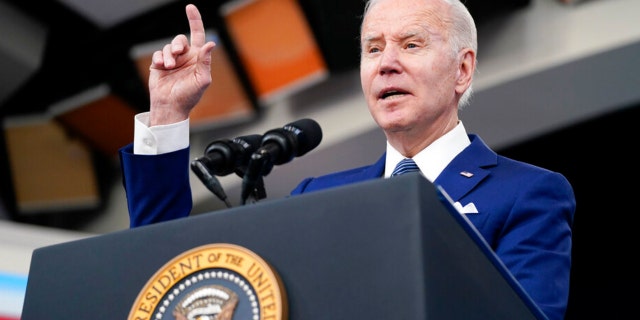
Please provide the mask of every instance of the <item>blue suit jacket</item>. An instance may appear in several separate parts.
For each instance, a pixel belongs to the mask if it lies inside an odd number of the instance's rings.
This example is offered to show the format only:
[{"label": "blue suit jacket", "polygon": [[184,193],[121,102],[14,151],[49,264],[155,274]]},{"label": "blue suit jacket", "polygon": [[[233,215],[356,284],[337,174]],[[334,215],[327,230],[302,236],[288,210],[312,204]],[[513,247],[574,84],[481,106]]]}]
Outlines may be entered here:
[{"label": "blue suit jacket", "polygon": [[[445,190],[453,200],[465,205],[473,203],[479,212],[466,215],[487,242],[525,290],[550,319],[563,319],[568,301],[571,257],[573,215],[575,211],[575,199],[571,185],[561,174],[497,155],[477,135],[469,135],[472,143],[451,162],[434,182]],[[168,154],[155,156],[133,156],[131,146],[126,146],[120,153],[132,227],[187,216],[191,209],[191,195],[188,180],[189,150],[185,149]],[[292,191],[294,195],[383,177],[385,154],[377,162],[371,165],[304,180]]]}]

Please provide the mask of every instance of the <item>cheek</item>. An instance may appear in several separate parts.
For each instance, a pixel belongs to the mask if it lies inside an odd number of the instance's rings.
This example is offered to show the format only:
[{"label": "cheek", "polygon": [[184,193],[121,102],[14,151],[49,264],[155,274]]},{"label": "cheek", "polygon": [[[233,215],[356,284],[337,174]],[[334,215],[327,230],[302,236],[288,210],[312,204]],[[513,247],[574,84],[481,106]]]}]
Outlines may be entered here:
[{"label": "cheek", "polygon": [[372,69],[369,63],[369,65],[365,64],[361,64],[360,69],[360,78],[361,86],[365,95],[369,93],[371,89],[372,83],[374,78],[374,74],[375,72],[373,68]]},{"label": "cheek", "polygon": [[372,77],[372,74],[374,74],[376,70],[373,63],[371,62],[362,62],[361,61],[359,70],[361,79],[367,79]]},{"label": "cheek", "polygon": [[426,94],[430,96],[439,96],[446,95],[455,87],[456,71],[443,64],[435,64],[420,74],[420,81],[423,85],[421,86],[423,90],[427,90]]}]

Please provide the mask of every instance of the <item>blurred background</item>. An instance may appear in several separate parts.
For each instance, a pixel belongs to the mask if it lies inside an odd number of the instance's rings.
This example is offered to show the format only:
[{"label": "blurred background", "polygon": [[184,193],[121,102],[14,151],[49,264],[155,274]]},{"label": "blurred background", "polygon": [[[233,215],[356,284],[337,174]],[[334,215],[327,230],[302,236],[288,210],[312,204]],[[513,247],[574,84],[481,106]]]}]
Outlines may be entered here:
[{"label": "blurred background", "polygon": [[[242,1],[110,0],[49,0],[38,2],[0,0],[0,111],[3,133],[0,143],[0,319],[19,319],[32,251],[37,247],[128,229],[128,216],[117,150],[133,140],[133,115],[148,110],[147,78],[150,55],[177,34],[189,32],[184,6],[194,2],[202,13],[208,37],[216,42],[212,74],[214,82],[191,117],[191,158],[201,157],[208,144],[215,140],[262,133],[302,118],[316,119],[324,131],[321,145],[302,157],[275,168],[264,180],[268,200],[285,197],[302,178],[371,163],[385,150],[385,139],[370,117],[360,91],[358,33],[364,2],[360,0],[270,0]],[[621,205],[636,196],[632,185],[640,177],[631,153],[640,100],[640,23],[636,16],[640,9],[640,0],[504,0],[492,1],[466,0],[479,28],[478,68],[473,103],[460,114],[465,126],[502,154],[563,173],[573,185],[578,203],[574,228],[574,261],[568,319],[625,317],[632,314],[633,295],[622,294],[636,289],[638,281],[634,231],[635,211]],[[195,215],[225,209],[225,205],[191,175]],[[241,178],[233,174],[219,178],[234,207],[240,203]]]}]

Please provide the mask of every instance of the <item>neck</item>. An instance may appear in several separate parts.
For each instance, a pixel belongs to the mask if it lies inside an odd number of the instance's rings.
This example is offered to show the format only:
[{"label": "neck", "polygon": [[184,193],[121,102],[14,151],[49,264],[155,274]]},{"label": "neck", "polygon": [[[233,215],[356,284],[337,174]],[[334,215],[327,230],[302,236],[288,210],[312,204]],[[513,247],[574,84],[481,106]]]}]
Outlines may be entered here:
[{"label": "neck", "polygon": [[418,132],[408,131],[385,132],[386,137],[390,144],[392,146],[405,157],[411,158],[441,137],[452,130],[459,122],[458,117],[441,126],[436,126],[427,128]]}]

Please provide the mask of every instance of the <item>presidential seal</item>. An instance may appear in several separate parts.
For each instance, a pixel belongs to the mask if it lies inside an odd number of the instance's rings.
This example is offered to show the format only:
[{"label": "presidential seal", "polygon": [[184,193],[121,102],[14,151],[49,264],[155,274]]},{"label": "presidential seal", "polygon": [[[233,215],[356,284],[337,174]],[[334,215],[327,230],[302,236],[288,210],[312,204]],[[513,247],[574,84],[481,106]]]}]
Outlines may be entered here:
[{"label": "presidential seal", "polygon": [[162,319],[181,320],[287,320],[288,310],[284,288],[278,275],[268,263],[248,249],[232,244],[209,244],[192,249],[181,254],[167,263],[151,277],[138,295],[129,313],[128,320],[158,320]]}]

